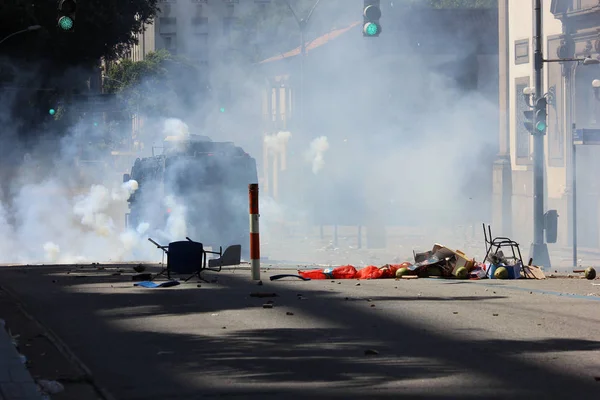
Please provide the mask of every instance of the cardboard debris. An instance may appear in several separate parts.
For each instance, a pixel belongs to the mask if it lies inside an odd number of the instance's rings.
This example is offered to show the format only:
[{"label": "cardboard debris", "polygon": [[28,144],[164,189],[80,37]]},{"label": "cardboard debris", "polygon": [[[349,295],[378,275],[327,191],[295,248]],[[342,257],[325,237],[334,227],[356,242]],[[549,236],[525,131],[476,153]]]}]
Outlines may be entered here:
[{"label": "cardboard debris", "polygon": [[541,280],[546,279],[546,277],[542,270],[539,267],[531,265],[527,265],[529,266],[523,266],[523,271],[525,278],[532,278],[532,277],[537,280]]}]

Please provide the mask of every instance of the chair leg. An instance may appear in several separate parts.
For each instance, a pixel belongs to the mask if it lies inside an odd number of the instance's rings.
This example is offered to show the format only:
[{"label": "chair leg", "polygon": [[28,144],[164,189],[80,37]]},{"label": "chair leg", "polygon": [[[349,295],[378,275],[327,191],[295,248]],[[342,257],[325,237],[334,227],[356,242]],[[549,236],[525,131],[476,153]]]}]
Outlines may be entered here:
[{"label": "chair leg", "polygon": [[165,275],[163,274],[168,273],[168,270],[165,268],[153,277],[152,276],[151,281],[153,281],[159,277]]},{"label": "chair leg", "polygon": [[195,274],[191,277],[196,276],[199,278],[197,279],[206,283],[208,283],[210,282],[201,276],[202,272],[205,269],[200,270]]}]

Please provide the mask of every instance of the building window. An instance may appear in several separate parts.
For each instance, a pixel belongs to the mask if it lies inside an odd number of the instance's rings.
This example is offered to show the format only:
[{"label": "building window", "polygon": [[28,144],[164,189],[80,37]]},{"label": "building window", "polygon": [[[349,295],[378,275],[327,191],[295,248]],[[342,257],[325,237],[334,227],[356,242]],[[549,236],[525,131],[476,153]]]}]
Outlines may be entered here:
[{"label": "building window", "polygon": [[530,52],[529,43],[529,39],[519,40],[515,41],[515,63],[516,65],[529,63],[529,50]]},{"label": "building window", "polygon": [[516,154],[516,163],[522,165],[531,164],[530,155],[530,132],[528,132],[524,125],[525,117],[523,112],[530,109],[523,95],[523,90],[529,86],[530,77],[524,77],[515,79],[515,108],[516,116],[515,114]]},{"label": "building window", "polygon": [[176,32],[176,25],[177,23],[176,18],[172,17],[161,17],[160,19],[159,17],[160,34],[175,34]]},{"label": "building window", "polygon": [[238,18],[234,17],[225,17],[227,18],[223,18],[223,32],[224,36],[228,36],[235,30],[236,30],[238,22]]},{"label": "building window", "polygon": [[164,45],[164,48],[170,53],[174,55],[177,54],[177,45],[176,36],[174,35],[163,35],[162,37]]},{"label": "building window", "polygon": [[203,35],[208,34],[208,18],[206,17],[195,17],[191,19],[192,32],[196,35]]}]

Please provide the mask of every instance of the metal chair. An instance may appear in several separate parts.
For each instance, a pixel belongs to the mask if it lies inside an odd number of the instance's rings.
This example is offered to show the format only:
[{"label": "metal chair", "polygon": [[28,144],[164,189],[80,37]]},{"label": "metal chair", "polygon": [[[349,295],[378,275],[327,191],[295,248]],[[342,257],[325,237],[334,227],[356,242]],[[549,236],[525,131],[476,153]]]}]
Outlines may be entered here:
[{"label": "metal chair", "polygon": [[213,259],[208,260],[208,268],[219,272],[223,266],[228,266],[239,265],[241,262],[241,245],[231,245],[225,249],[225,250],[219,258]]},{"label": "metal chair", "polygon": [[[519,243],[507,237],[493,237],[490,224],[486,227],[485,222],[483,225],[484,237],[486,248],[486,254],[483,261],[488,261],[493,262],[491,258],[499,255],[508,260],[514,260],[515,263],[520,263],[521,271],[526,279],[530,277],[526,270],[522,257]],[[513,256],[504,256],[504,252],[501,249],[504,248],[510,248]]]},{"label": "metal chair", "polygon": [[188,238],[188,241],[180,241],[172,242],[167,246],[162,246],[150,238],[148,240],[162,250],[167,257],[167,261],[166,265],[158,274],[154,276],[153,280],[166,273],[168,279],[171,280],[171,274],[184,275],[190,274],[184,281],[186,282],[196,275],[199,280],[204,280],[201,276],[202,269],[205,269],[206,261],[206,252],[203,247],[203,243],[195,242]]}]

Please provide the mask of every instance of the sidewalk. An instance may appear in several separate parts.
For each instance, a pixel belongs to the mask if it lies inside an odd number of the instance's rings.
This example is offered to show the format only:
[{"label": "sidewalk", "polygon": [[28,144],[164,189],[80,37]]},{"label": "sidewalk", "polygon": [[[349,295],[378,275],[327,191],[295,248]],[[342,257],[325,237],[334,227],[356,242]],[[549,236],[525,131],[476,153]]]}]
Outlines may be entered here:
[{"label": "sidewalk", "polygon": [[19,354],[4,326],[4,321],[0,319],[0,400],[40,400],[44,398],[38,390],[37,386],[28,370],[22,362]]}]

